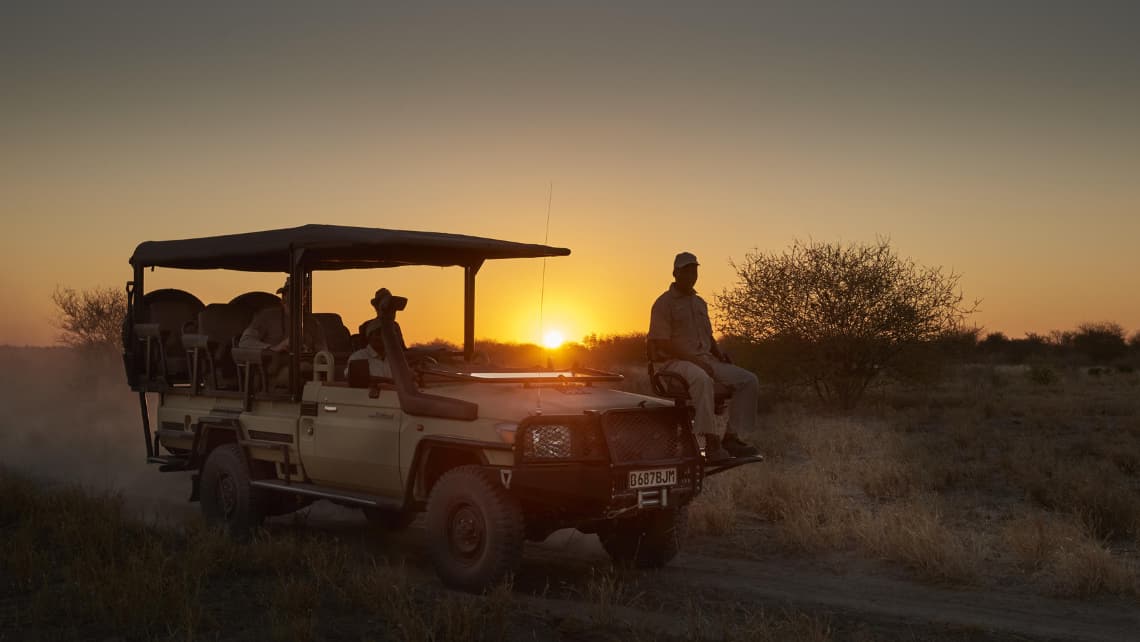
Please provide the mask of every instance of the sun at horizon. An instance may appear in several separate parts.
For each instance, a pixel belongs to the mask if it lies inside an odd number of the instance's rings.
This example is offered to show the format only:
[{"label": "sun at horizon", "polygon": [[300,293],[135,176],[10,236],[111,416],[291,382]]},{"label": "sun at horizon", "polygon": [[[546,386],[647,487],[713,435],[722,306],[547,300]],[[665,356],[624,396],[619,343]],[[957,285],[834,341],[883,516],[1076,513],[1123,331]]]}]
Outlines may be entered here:
[{"label": "sun at horizon", "polygon": [[565,340],[563,333],[557,330],[551,330],[546,332],[543,338],[543,346],[548,349],[556,349],[562,346]]}]

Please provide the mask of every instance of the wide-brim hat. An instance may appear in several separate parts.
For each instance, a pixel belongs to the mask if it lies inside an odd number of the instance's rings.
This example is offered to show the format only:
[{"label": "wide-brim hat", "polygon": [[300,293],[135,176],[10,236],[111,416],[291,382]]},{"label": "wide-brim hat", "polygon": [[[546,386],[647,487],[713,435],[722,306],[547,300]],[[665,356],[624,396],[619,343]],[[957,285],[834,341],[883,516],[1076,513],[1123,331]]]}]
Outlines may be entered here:
[{"label": "wide-brim hat", "polygon": [[381,288],[376,291],[374,296],[369,303],[375,307],[379,301],[386,296],[390,296],[391,295],[390,291],[386,288]]}]

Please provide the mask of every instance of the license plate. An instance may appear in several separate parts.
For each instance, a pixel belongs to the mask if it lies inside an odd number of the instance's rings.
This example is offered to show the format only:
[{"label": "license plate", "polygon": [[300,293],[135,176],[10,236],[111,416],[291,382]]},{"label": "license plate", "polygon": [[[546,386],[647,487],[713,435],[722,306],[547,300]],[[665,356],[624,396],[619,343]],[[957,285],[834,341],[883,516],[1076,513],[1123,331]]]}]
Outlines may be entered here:
[{"label": "license plate", "polygon": [[665,468],[663,469],[657,469],[637,471],[631,471],[629,474],[629,489],[652,487],[669,486],[677,484],[677,468]]}]

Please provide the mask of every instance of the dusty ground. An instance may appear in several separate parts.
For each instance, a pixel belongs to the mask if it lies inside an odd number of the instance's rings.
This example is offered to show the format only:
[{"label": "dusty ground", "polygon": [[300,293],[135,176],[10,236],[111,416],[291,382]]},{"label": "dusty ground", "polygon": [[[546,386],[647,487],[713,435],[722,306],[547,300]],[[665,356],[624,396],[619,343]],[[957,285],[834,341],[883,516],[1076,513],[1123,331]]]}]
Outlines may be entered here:
[{"label": "dusty ground", "polygon": [[[487,622],[466,611],[416,628],[391,628],[391,608],[369,619],[338,603],[300,608],[310,576],[214,573],[193,598],[201,602],[200,629],[174,626],[165,631],[126,629],[125,637],[249,639],[377,639],[465,637],[454,622],[483,631],[471,639],[1000,639],[1132,640],[1140,629],[1137,564],[1140,535],[1140,382],[1131,374],[1100,376],[1060,371],[1055,382],[1024,369],[976,366],[959,372],[935,388],[878,390],[865,411],[853,417],[831,416],[791,396],[766,404],[763,433],[753,436],[770,456],[767,463],[721,475],[692,511],[693,540],[677,562],[659,573],[623,573],[612,570],[595,538],[564,530],[542,544],[531,545],[509,591],[470,606],[440,589],[424,556],[418,524],[401,534],[377,533],[353,511],[319,505],[296,518],[278,518],[268,528],[267,541],[286,551],[333,549],[399,570],[400,586],[415,587],[432,606],[461,604],[477,613],[509,605],[504,632],[490,635]],[[145,467],[138,406],[112,366],[85,363],[66,351],[0,348],[0,386],[8,412],[0,420],[0,465],[47,487],[79,483],[91,493],[120,492],[132,518],[192,530],[198,519],[195,506],[186,504],[187,480]],[[20,582],[14,569],[0,569],[0,639],[83,638],[82,629],[47,621],[32,585]],[[276,629],[250,611],[282,614],[302,627]],[[115,631],[105,623],[90,624],[92,632]]]}]

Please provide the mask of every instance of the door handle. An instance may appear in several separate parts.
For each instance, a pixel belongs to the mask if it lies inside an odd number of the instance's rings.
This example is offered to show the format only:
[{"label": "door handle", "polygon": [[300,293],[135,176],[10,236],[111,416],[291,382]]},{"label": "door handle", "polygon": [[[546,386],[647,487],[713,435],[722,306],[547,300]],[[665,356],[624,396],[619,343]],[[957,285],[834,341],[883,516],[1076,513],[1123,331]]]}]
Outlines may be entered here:
[{"label": "door handle", "polygon": [[338,410],[337,406],[333,405],[326,405],[324,406],[324,410],[325,412],[334,413],[338,411]]},{"label": "door handle", "polygon": [[395,413],[375,412],[369,415],[370,418],[382,419],[386,419],[390,420],[395,418]]}]

